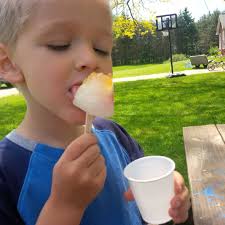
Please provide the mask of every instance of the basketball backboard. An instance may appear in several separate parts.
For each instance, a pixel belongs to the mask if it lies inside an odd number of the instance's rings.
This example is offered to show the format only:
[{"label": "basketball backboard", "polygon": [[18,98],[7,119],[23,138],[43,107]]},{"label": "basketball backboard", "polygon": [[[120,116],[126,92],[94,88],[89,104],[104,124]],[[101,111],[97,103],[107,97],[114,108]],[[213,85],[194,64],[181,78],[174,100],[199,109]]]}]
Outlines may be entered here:
[{"label": "basketball backboard", "polygon": [[158,16],[156,17],[156,21],[157,31],[163,31],[167,30],[176,29],[177,27],[177,15],[175,14],[167,14],[169,15],[164,15]]}]

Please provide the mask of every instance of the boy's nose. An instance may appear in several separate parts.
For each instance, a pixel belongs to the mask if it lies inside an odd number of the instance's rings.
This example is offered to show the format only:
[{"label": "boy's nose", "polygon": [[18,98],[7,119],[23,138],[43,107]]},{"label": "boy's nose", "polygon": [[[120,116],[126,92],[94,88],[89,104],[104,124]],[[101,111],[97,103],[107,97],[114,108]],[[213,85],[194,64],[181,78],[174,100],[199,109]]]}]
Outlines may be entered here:
[{"label": "boy's nose", "polygon": [[91,71],[96,71],[98,68],[97,58],[93,49],[89,48],[82,48],[82,51],[79,51],[79,54],[75,54],[78,56],[74,58],[75,65],[75,69],[79,72],[88,70],[87,71],[93,72]]}]

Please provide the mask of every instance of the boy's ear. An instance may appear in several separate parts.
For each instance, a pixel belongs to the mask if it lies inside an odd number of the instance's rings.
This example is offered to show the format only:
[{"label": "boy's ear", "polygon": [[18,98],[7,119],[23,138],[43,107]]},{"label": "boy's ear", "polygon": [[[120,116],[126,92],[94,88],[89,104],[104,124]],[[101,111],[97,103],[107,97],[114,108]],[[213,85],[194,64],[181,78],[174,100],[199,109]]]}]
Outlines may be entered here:
[{"label": "boy's ear", "polygon": [[20,70],[19,69],[16,65],[11,59],[9,53],[9,52],[6,46],[0,43],[0,76],[5,80],[11,83],[12,84],[16,84],[20,83],[24,81],[24,77]]}]

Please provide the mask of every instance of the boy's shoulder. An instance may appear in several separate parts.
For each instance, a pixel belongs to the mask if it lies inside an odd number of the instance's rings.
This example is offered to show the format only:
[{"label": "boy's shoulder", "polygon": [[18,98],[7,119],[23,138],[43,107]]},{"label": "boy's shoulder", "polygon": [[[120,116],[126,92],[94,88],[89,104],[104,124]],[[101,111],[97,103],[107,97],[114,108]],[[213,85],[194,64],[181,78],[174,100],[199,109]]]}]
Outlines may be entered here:
[{"label": "boy's shoulder", "polygon": [[8,170],[8,168],[12,167],[16,170],[20,170],[23,166],[21,165],[27,164],[28,161],[29,163],[30,154],[31,156],[31,151],[30,151],[8,139],[6,136],[5,138],[0,141],[0,169]]},{"label": "boy's shoulder", "polygon": [[12,191],[13,201],[17,202],[17,198],[23,183],[24,175],[26,174],[29,163],[30,157],[32,153],[32,152],[28,150],[13,142],[6,137],[4,139],[0,141],[0,179],[4,180],[4,182],[9,188]]},{"label": "boy's shoulder", "polygon": [[31,152],[25,149],[11,141],[7,138],[0,141],[0,198],[0,221],[4,224],[23,224],[23,223],[18,213],[16,208],[19,196],[24,180],[25,174],[26,174],[30,158]]},{"label": "boy's shoulder", "polygon": [[116,137],[119,142],[127,152],[131,160],[132,161],[138,158],[143,157],[144,154],[142,149],[138,143],[134,140],[122,126],[117,123],[113,121],[97,117],[94,121],[93,124],[96,130],[106,130],[112,132]]}]

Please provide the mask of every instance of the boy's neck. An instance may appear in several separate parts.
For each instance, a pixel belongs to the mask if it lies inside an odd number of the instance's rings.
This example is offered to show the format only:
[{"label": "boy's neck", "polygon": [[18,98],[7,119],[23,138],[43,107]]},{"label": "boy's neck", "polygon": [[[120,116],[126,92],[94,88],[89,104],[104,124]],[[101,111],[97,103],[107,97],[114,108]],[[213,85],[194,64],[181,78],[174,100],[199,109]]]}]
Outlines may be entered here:
[{"label": "boy's neck", "polygon": [[24,119],[21,124],[20,124],[16,130],[19,134],[29,139],[36,141],[40,143],[47,144],[54,147],[65,148],[75,139],[77,138],[84,133],[84,127],[83,125],[73,126],[75,125],[70,125],[64,121],[52,116],[46,117],[35,116],[35,113],[32,113],[28,110],[25,115]]}]

